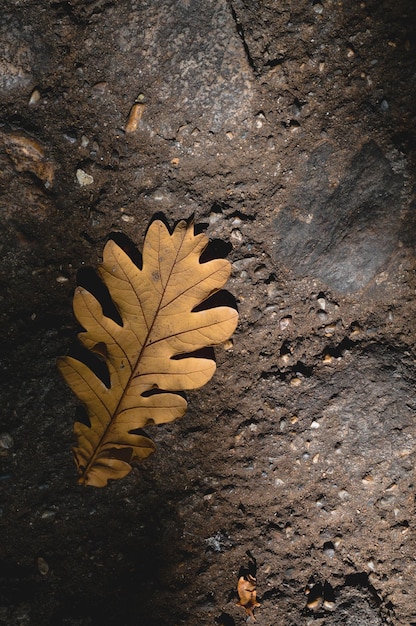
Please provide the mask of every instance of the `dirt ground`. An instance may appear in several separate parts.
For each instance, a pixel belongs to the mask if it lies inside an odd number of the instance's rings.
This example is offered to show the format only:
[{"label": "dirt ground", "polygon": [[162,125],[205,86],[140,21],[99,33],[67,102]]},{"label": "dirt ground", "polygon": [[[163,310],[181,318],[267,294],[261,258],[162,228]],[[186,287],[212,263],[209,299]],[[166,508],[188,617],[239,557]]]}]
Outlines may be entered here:
[{"label": "dirt ground", "polygon": [[[235,591],[240,573],[257,570],[258,626],[416,625],[414,502],[416,341],[415,313],[416,7],[414,0],[215,0],[16,0],[0,2],[1,366],[0,487],[0,624],[6,626],[240,626],[247,620]],[[209,385],[188,394],[189,410],[181,421],[148,430],[158,451],[123,480],[101,489],[79,487],[71,455],[77,402],[57,372],[55,360],[72,346],[77,328],[70,306],[79,268],[97,265],[109,233],[122,231],[140,246],[150,217],[161,211],[171,223],[192,216],[234,265],[228,288],[237,301],[241,321],[231,343],[216,349],[218,370]]]}]

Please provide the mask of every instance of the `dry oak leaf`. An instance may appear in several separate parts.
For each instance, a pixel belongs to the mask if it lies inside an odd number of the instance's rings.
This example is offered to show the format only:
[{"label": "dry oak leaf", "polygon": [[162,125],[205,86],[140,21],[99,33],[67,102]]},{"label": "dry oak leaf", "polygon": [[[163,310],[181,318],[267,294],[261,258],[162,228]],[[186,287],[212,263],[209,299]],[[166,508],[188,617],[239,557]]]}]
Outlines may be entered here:
[{"label": "dry oak leaf", "polygon": [[160,424],[170,422],[186,413],[187,402],[180,392],[201,387],[211,379],[216,369],[215,359],[191,354],[201,349],[227,340],[236,328],[238,315],[234,308],[226,306],[193,310],[225,285],[232,265],[225,259],[215,259],[202,263],[199,258],[209,242],[204,234],[194,235],[193,224],[181,221],[171,233],[162,221],[156,220],[149,226],[143,247],[142,270],[112,239],[106,244],[98,271],[120,315],[121,325],[105,315],[98,300],[86,288],[76,287],[73,304],[75,316],[84,329],[78,336],[83,345],[104,360],[108,369],[110,385],[106,385],[86,364],[70,355],[59,359],[58,366],[66,381],[87,409],[90,426],[76,421],[74,429],[79,443],[73,450],[81,484],[104,487],[109,479],[120,479],[132,471],[131,463],[149,456],[156,449],[151,439],[135,432],[148,424]]},{"label": "dry oak leaf", "polygon": [[253,621],[256,621],[254,614],[254,608],[259,607],[260,603],[257,602],[256,595],[256,579],[252,575],[248,574],[247,576],[241,576],[238,581],[237,587],[237,591],[239,596],[239,601],[236,605],[242,606],[245,610],[247,615],[252,617]]}]

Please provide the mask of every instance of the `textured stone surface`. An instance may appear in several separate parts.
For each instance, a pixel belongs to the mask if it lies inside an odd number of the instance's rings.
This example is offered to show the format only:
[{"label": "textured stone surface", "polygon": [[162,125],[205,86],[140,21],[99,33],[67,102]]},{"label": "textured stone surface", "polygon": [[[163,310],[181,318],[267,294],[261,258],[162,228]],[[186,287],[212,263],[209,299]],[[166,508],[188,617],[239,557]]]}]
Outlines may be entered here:
[{"label": "textured stone surface", "polygon": [[[275,250],[275,260],[284,259],[285,265],[293,269],[295,273],[321,279],[328,287],[342,293],[353,293],[365,287],[374,276],[386,267],[399,242],[399,233],[402,224],[403,194],[404,176],[393,172],[391,165],[374,142],[366,143],[352,158],[350,164],[338,163],[338,172],[331,164],[335,148],[326,142],[312,152],[307,161],[299,186],[288,200],[288,204],[279,214],[274,223],[279,240]],[[335,183],[330,180],[330,175],[336,179]]]},{"label": "textured stone surface", "polygon": [[[415,166],[416,160],[414,81],[415,36],[413,0],[360,2],[310,1],[102,0],[40,3],[34,0],[16,0],[3,16],[0,31],[0,304],[1,372],[0,473],[0,623],[9,626],[147,626],[242,625],[246,619],[235,594],[240,570],[257,565],[258,623],[275,626],[416,624],[414,588],[415,340]],[[219,254],[228,253],[234,269],[228,286],[237,299],[241,322],[231,344],[217,348],[218,370],[208,386],[189,395],[189,413],[174,425],[148,429],[158,452],[123,481],[100,490],[78,488],[70,450],[77,403],[58,376],[54,360],[72,344],[76,330],[70,303],[79,268],[98,264],[108,233],[122,231],[140,245],[149,219],[160,210],[172,222],[194,214],[197,224],[206,230]],[[125,127],[136,104],[137,128]],[[43,166],[52,167],[53,177],[45,178]],[[42,146],[28,155],[22,147]],[[23,138],[17,146],[6,139]]]}]

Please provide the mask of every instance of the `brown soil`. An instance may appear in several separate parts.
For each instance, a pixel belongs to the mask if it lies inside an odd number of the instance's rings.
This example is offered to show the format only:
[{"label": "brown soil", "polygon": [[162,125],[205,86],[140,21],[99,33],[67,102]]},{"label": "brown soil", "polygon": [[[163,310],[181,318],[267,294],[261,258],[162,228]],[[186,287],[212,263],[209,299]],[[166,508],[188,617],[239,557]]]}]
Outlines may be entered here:
[{"label": "brown soil", "polygon": [[[257,573],[258,625],[416,625],[414,508],[415,420],[415,180],[416,136],[415,73],[416,36],[414,0],[320,1],[270,0],[83,0],[57,1],[17,0],[1,3],[0,24],[1,353],[0,504],[0,624],[10,626],[148,626],[241,625],[247,620],[236,593],[239,574]],[[79,488],[70,452],[77,402],[56,372],[56,356],[67,353],[77,331],[70,304],[79,268],[97,264],[108,234],[121,230],[140,246],[149,219],[160,211],[172,223],[191,214],[234,264],[228,287],[238,304],[241,321],[230,345],[217,348],[218,371],[209,385],[189,395],[189,409],[182,421],[147,431],[157,444],[157,452],[122,481],[103,489]],[[127,123],[133,104],[139,104],[136,131]]]}]

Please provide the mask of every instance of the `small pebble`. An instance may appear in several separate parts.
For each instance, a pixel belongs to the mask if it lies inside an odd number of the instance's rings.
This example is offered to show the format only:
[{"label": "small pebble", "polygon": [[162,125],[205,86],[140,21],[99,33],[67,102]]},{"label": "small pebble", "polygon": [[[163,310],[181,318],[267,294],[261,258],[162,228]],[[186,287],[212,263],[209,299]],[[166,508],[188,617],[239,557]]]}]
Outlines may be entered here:
[{"label": "small pebble", "polygon": [[323,607],[328,610],[331,611],[333,611],[334,610],[336,605],[335,602],[328,600],[324,600]]},{"label": "small pebble", "polygon": [[317,609],[321,606],[322,602],[322,597],[318,597],[307,602],[307,607],[312,610],[316,610]]},{"label": "small pebble", "polygon": [[92,86],[92,90],[95,95],[102,95],[107,91],[108,87],[108,83],[105,81],[102,81],[98,82]]},{"label": "small pebble", "polygon": [[243,236],[240,230],[237,229],[233,229],[230,236],[231,238],[240,243],[243,241]]},{"label": "small pebble", "polygon": [[145,106],[144,104],[135,103],[132,107],[130,111],[128,119],[126,124],[125,131],[127,133],[131,133],[136,131],[139,125],[141,119],[144,112]]},{"label": "small pebble", "polygon": [[1,434],[0,435],[0,449],[7,450],[11,449],[13,447],[14,443],[13,439],[9,433],[3,433]]},{"label": "small pebble", "polygon": [[39,101],[41,97],[41,95],[38,89],[34,89],[30,97],[29,101],[29,105],[31,106],[36,105]]},{"label": "small pebble", "polygon": [[350,494],[345,490],[340,490],[338,493],[338,495],[340,499],[345,501],[345,500],[349,499]]},{"label": "small pebble", "polygon": [[222,219],[222,213],[212,212],[209,214],[208,221],[209,219],[209,224],[212,225],[216,223]]},{"label": "small pebble", "polygon": [[322,14],[323,12],[323,5],[319,3],[315,3],[313,7],[314,12],[318,14]]},{"label": "small pebble", "polygon": [[282,330],[284,330],[289,327],[292,321],[292,317],[291,316],[287,316],[283,318],[282,318],[279,323],[281,331]]},{"label": "small pebble", "polygon": [[86,186],[93,184],[94,180],[92,176],[83,170],[79,168],[76,172],[76,177],[78,182],[81,187]]},{"label": "small pebble", "polygon": [[39,573],[43,576],[46,576],[49,572],[49,566],[45,559],[41,558],[43,557],[38,557],[37,561],[37,565]]}]

